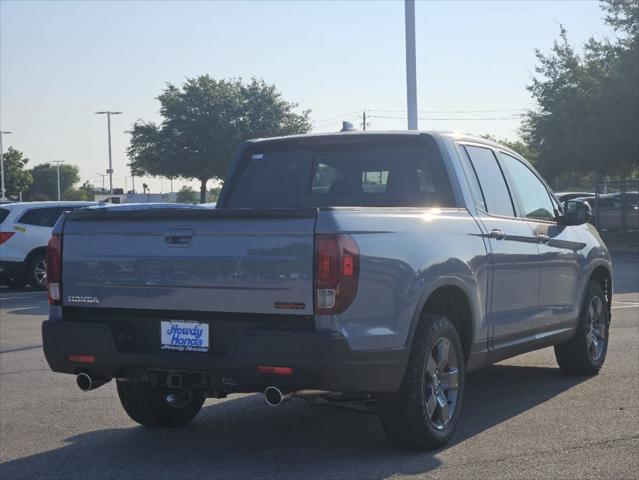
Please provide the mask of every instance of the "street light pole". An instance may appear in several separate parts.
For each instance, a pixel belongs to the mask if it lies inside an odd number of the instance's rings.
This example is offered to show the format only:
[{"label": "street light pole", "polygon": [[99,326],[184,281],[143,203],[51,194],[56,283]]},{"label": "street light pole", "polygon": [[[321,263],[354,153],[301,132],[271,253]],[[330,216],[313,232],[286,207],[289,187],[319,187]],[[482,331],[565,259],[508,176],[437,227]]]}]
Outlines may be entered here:
[{"label": "street light pole", "polygon": [[122,114],[122,112],[116,111],[100,111],[94,113],[98,115],[107,114],[108,142],[108,152],[109,166],[107,172],[109,176],[109,183],[110,187],[109,189],[111,196],[113,193],[113,177],[112,158],[111,135],[111,115],[115,115]]},{"label": "street light pole", "polygon": [[5,180],[4,173],[4,153],[2,143],[2,136],[5,134],[10,134],[13,132],[7,131],[0,131],[0,177],[1,181],[0,192],[0,200],[5,201],[6,200]]},{"label": "street light pole", "polygon": [[417,109],[416,76],[416,58],[415,35],[415,0],[405,0],[405,18],[406,52],[406,74],[407,96],[408,130],[417,130],[418,126]]},{"label": "street light pole", "polygon": [[61,202],[61,197],[60,176],[60,164],[64,162],[61,160],[56,160],[58,161],[53,161],[50,163],[55,163],[57,166],[57,200]]}]

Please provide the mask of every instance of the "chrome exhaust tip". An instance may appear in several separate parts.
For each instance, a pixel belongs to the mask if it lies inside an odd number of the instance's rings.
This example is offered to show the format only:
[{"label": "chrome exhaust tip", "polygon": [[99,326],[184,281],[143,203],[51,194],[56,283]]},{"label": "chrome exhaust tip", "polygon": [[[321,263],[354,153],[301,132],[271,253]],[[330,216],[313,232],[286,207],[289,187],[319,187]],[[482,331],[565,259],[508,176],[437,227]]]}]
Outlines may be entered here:
[{"label": "chrome exhaust tip", "polygon": [[280,405],[291,397],[291,394],[285,394],[278,388],[274,386],[268,386],[264,392],[264,396],[266,403],[270,406],[274,407]]},{"label": "chrome exhaust tip", "polygon": [[81,390],[85,392],[90,391],[96,389],[110,381],[110,379],[97,378],[93,377],[89,374],[83,372],[76,376],[76,381],[77,385]]},{"label": "chrome exhaust tip", "polygon": [[84,373],[81,373],[76,376],[76,382],[81,391],[88,391],[92,390],[93,386],[93,379],[88,374]]}]

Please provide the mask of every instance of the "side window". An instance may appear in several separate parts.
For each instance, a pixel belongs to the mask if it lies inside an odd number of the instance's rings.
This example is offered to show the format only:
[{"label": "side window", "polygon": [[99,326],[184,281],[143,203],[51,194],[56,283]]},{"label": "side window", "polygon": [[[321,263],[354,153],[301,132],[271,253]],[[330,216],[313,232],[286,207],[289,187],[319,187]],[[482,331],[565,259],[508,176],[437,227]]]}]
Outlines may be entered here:
[{"label": "side window", "polygon": [[56,208],[38,208],[29,210],[22,215],[19,220],[19,223],[38,226],[53,227],[62,213],[70,208],[54,207]]},{"label": "side window", "polygon": [[549,194],[545,186],[533,172],[523,163],[517,159],[509,155],[500,152],[499,157],[508,172],[517,192],[522,211],[520,215],[530,219],[553,220],[555,219],[554,207]]},{"label": "side window", "polygon": [[483,147],[465,146],[464,147],[470,159],[482,192],[486,211],[491,214],[507,216],[514,216],[514,209],[509,191],[502,172],[496,158],[491,150]]}]

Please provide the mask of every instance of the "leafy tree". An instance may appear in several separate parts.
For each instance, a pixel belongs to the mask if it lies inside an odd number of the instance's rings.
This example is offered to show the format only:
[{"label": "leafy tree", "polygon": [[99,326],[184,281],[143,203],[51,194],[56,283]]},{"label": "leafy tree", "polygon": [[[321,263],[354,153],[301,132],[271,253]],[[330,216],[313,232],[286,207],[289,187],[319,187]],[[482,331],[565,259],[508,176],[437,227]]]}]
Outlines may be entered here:
[{"label": "leafy tree", "polygon": [[211,202],[217,202],[221,191],[221,187],[216,187],[218,188],[214,188],[210,189],[208,197],[208,201]]},{"label": "leafy tree", "polygon": [[520,139],[513,140],[503,139],[498,139],[494,136],[489,134],[485,134],[480,136],[481,137],[501,144],[511,149],[523,157],[530,162],[534,164],[536,159],[537,152],[528,144],[524,140]]},{"label": "leafy tree", "polygon": [[10,198],[18,197],[20,193],[26,190],[33,181],[31,174],[26,168],[29,159],[24,157],[23,153],[10,146],[7,152],[3,153],[5,182],[6,196]]},{"label": "leafy tree", "polygon": [[200,202],[206,202],[207,182],[213,178],[223,178],[236,147],[242,141],[250,138],[304,133],[310,130],[309,111],[296,113],[297,104],[286,101],[275,87],[253,78],[247,85],[238,79],[227,79],[217,80],[206,74],[187,80],[181,88],[171,84],[158,96],[161,107],[160,112],[163,118],[160,124],[138,121],[132,127],[128,154],[133,174],[198,179],[200,183]]},{"label": "leafy tree", "polygon": [[178,203],[187,203],[191,204],[197,202],[198,198],[197,192],[190,187],[185,185],[177,192],[176,197]]},{"label": "leafy tree", "polygon": [[[30,172],[33,178],[33,182],[25,194],[27,199],[32,200],[38,199],[57,200],[57,165],[46,163],[34,167]],[[61,198],[65,199],[68,191],[80,180],[78,167],[70,165],[62,164],[60,167],[60,184]]]},{"label": "leafy tree", "polygon": [[76,188],[71,188],[64,193],[64,200],[81,201],[93,201],[95,198],[95,188],[89,181],[85,181],[80,187]]},{"label": "leafy tree", "polygon": [[583,56],[578,55],[569,43],[565,29],[561,28],[560,37],[547,55],[537,50],[539,64],[536,68],[537,74],[529,88],[538,105],[537,109],[528,113],[522,128],[524,140],[538,151],[537,164],[546,175],[557,175],[567,172],[619,174],[625,176],[637,169],[639,158],[639,8],[636,2],[617,0],[604,0],[602,6],[607,13],[606,20],[620,36],[614,43],[607,40],[599,41],[592,38],[585,44]]}]

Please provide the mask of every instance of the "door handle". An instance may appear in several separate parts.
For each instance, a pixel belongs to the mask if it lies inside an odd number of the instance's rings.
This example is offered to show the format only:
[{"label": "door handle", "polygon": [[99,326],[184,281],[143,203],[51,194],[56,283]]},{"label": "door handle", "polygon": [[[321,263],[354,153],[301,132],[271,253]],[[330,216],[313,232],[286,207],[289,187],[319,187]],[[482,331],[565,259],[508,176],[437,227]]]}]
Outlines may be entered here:
[{"label": "door handle", "polygon": [[164,232],[164,239],[167,244],[171,246],[189,246],[193,241],[193,231],[190,229],[169,229]]},{"label": "door handle", "polygon": [[549,242],[550,238],[548,235],[544,234],[537,234],[536,237],[539,243],[544,243],[544,244]]},{"label": "door handle", "polygon": [[492,230],[491,230],[489,235],[491,239],[492,238],[499,240],[501,240],[505,238],[505,233],[500,229],[494,229]]}]

